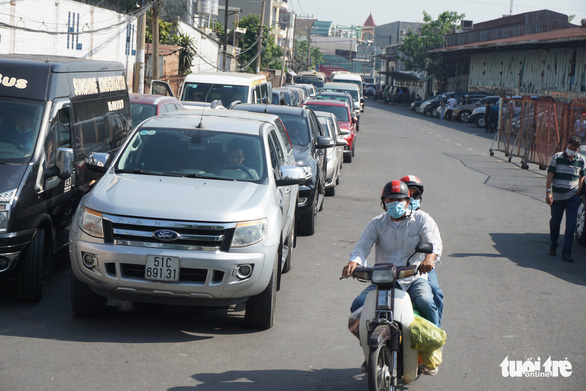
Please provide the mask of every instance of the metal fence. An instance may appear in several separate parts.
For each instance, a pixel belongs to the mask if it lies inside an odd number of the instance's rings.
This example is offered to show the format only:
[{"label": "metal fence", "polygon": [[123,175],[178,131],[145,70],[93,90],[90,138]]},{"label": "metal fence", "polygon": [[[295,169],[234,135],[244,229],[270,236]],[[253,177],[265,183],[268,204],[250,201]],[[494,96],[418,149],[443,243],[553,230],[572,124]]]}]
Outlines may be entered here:
[{"label": "metal fence", "polygon": [[546,169],[554,153],[563,150],[571,136],[578,135],[582,137],[582,143],[586,142],[586,121],[582,119],[582,113],[586,113],[586,99],[578,99],[568,103],[557,102],[550,98],[541,98],[537,99],[527,96],[520,99],[506,98],[501,98],[499,106],[499,125],[489,154],[493,156],[495,151],[503,152],[510,162],[513,157],[521,157],[521,168],[527,169],[529,163],[537,164],[542,171]]}]

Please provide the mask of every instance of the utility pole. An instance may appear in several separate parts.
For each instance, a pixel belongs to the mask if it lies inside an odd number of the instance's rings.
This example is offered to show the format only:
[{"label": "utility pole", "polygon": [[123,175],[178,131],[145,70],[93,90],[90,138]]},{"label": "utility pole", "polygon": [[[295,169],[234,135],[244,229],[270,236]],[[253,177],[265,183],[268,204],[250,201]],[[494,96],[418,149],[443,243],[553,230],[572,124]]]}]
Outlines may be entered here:
[{"label": "utility pole", "polygon": [[144,75],[145,45],[146,21],[146,13],[142,13],[137,19],[137,50],[133,81],[133,92],[138,93],[144,93]]},{"label": "utility pole", "polygon": [[308,26],[307,29],[307,70],[311,70],[311,50],[310,45],[311,41],[310,37],[311,33],[311,26]]},{"label": "utility pole", "polygon": [[153,9],[152,25],[153,39],[152,67],[152,80],[159,80],[159,15],[158,10],[159,0],[156,0]]},{"label": "utility pole", "polygon": [[261,53],[262,49],[262,45],[264,26],[265,9],[266,5],[266,0],[262,0],[262,7],[260,19],[260,23],[259,40],[257,46],[257,56],[255,70],[256,68],[256,74],[260,74]]},{"label": "utility pole", "polygon": [[222,67],[222,71],[226,71],[227,57],[227,39],[228,27],[229,5],[229,0],[225,0],[225,7],[224,28],[223,46]]}]

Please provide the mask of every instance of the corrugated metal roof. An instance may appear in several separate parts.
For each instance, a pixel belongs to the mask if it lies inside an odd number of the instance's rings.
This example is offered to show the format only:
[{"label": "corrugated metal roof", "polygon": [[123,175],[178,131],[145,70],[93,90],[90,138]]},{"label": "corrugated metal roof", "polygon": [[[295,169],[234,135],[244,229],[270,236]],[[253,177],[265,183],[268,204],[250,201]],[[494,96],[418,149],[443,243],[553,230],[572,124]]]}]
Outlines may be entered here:
[{"label": "corrugated metal roof", "polygon": [[430,51],[433,52],[448,52],[464,50],[471,50],[489,47],[504,46],[510,46],[522,44],[533,44],[556,43],[575,41],[581,41],[586,40],[586,28],[575,27],[577,28],[572,28],[556,30],[533,34],[529,34],[507,38],[480,42],[476,42],[468,44],[446,47]]}]

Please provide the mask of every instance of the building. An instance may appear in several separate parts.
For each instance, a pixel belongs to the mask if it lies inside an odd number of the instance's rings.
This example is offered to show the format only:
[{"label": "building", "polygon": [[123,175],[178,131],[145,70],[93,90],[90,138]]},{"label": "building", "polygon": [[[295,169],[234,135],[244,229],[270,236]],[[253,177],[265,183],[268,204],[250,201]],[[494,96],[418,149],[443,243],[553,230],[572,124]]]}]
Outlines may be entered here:
[{"label": "building", "polygon": [[442,61],[447,69],[447,82],[443,89],[460,91],[475,90],[498,94],[516,95],[521,94],[548,95],[564,100],[586,97],[586,26],[578,27],[567,22],[567,15],[545,10],[509,16],[474,25],[472,30],[449,35],[446,39],[446,47],[433,51],[442,54]]}]

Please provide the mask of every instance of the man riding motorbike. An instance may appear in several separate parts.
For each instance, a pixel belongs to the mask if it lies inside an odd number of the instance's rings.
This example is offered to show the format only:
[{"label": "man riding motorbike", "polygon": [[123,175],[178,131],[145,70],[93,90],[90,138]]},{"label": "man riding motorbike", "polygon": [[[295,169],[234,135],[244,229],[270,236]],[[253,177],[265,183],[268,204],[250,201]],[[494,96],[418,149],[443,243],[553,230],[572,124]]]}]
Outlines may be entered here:
[{"label": "man riding motorbike", "polygon": [[[398,266],[405,266],[418,242],[428,242],[433,244],[433,254],[416,254],[410,259],[410,264],[418,266],[419,273],[412,277],[402,279],[398,281],[400,288],[408,292],[413,306],[423,317],[437,325],[439,324],[438,310],[435,304],[432,291],[428,281],[427,275],[434,267],[434,262],[442,253],[442,243],[438,227],[428,214],[419,210],[411,210],[408,186],[403,181],[393,180],[384,186],[381,196],[381,205],[385,212],[371,220],[366,227],[350,255],[350,262],[343,268],[342,277],[348,278],[358,266],[366,266],[368,254],[375,245],[375,263],[394,263]],[[363,305],[369,292],[376,289],[376,285],[371,284],[356,297],[351,306],[351,314]]]}]

